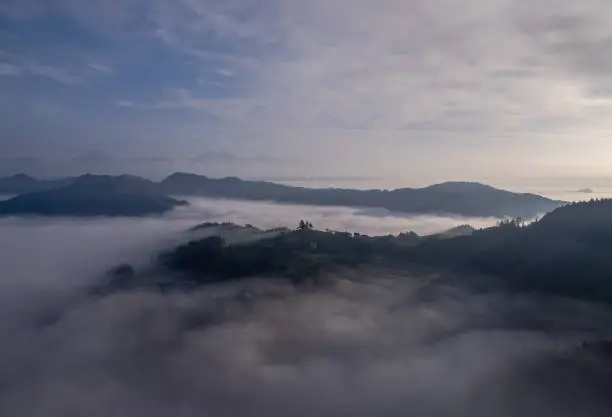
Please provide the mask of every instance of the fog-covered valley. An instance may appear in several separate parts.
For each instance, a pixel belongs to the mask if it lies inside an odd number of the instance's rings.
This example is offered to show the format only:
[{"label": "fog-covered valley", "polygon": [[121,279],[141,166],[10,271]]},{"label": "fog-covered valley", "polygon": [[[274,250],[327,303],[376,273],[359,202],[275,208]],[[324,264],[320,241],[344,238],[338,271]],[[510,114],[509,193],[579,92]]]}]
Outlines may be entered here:
[{"label": "fog-covered valley", "polygon": [[134,219],[7,218],[0,220],[0,303],[4,319],[0,329],[0,411],[3,416],[211,416],[402,416],[408,414],[427,416],[607,416],[612,408],[604,383],[609,382],[608,362],[597,355],[575,362],[566,358],[586,342],[611,338],[612,310],[602,305],[552,296],[491,291],[479,292],[447,285],[440,274],[409,269],[397,270],[373,266],[331,270],[306,285],[298,285],[278,275],[206,285],[192,291],[163,292],[140,289],[117,291],[104,295],[90,295],[86,289],[104,280],[105,270],[124,261],[137,266],[149,264],[156,253],[191,239],[188,229],[204,221],[248,223],[264,229],[282,226],[295,228],[299,219],[308,219],[317,227],[379,235],[415,230],[420,235],[435,233],[465,223],[484,228],[498,220],[395,215],[385,212],[329,207],[322,208],[222,200],[197,199],[165,216]]},{"label": "fog-covered valley", "polygon": [[414,231],[420,234],[436,233],[466,223],[485,226],[493,224],[497,219],[430,216],[411,216],[389,213],[384,210],[367,212],[356,209],[337,207],[318,207],[265,203],[192,198],[189,206],[176,209],[166,215],[140,218],[100,218],[86,219],[33,217],[0,219],[0,249],[3,277],[0,281],[0,297],[5,299],[1,308],[25,303],[12,301],[14,292],[27,292],[31,295],[44,298],[66,288],[83,288],[90,284],[87,277],[96,276],[118,263],[125,262],[136,263],[145,262],[157,251],[168,248],[185,240],[188,229],[202,222],[221,222],[230,221],[239,224],[251,224],[263,229],[279,227],[295,227],[300,219],[309,219],[320,229],[345,230],[376,235]]}]

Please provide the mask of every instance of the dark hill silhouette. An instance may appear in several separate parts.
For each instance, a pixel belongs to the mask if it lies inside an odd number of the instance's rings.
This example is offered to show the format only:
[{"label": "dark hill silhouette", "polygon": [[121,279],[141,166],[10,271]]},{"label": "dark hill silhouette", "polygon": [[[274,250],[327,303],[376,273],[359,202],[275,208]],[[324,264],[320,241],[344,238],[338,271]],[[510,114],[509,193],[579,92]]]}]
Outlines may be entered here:
[{"label": "dark hill silhouette", "polygon": [[421,214],[451,214],[468,216],[519,217],[530,218],[560,206],[562,202],[551,200],[537,195],[513,193],[477,183],[461,182],[450,182],[419,189],[407,188],[389,190],[313,189],[289,186],[260,181],[246,181],[231,177],[220,179],[214,179],[193,174],[175,173],[168,177],[160,183],[161,188],[166,194],[192,195],[253,200],[266,200],[289,203],[315,205],[333,205],[353,207],[377,207],[399,212]]},{"label": "dark hill silhouette", "polygon": [[[119,187],[134,187],[169,195],[196,196],[257,201],[271,201],[294,204],[375,208],[383,208],[390,211],[413,214],[443,214],[490,217],[521,217],[530,218],[542,213],[549,212],[563,203],[532,194],[515,193],[476,183],[464,182],[449,182],[422,188],[404,188],[392,190],[366,190],[330,188],[324,189],[314,189],[284,185],[262,181],[248,181],[233,177],[215,179],[200,175],[184,173],[175,173],[158,183],[131,176],[108,177],[100,176],[90,176],[97,178],[106,178],[107,187],[113,187],[110,183],[117,182]],[[75,182],[79,183],[90,181],[86,175],[78,178],[48,181],[41,181],[30,178],[17,180],[8,178],[0,180],[0,194],[14,194],[51,189]]]},{"label": "dark hill silhouette", "polygon": [[0,215],[86,216],[140,216],[152,214],[160,214],[187,203],[157,193],[153,183],[136,177],[128,176],[115,177],[107,176],[98,176],[88,174],[77,178],[67,185],[62,187],[22,194],[6,201],[0,202]]},{"label": "dark hill silhouette", "polygon": [[431,185],[423,188],[424,190],[439,192],[488,192],[496,190],[495,188],[490,186],[478,183],[472,182],[453,181],[450,181]]},{"label": "dark hill silhouette", "polygon": [[74,191],[91,192],[133,193],[155,194],[158,193],[156,183],[137,176],[127,175],[114,176],[102,175],[86,174],[74,179],[66,188]]},{"label": "dark hill silhouette", "polygon": [[539,221],[525,226],[519,221],[506,221],[495,227],[478,231],[471,235],[447,239],[429,239],[407,251],[406,258],[416,262],[463,271],[474,271],[504,277],[509,287],[514,289],[540,291],[612,302],[612,200],[594,200],[589,202],[574,203],[554,210]]},{"label": "dark hill silhouette", "polygon": [[259,231],[250,227],[242,227],[231,224],[206,224],[198,226],[197,231],[210,228],[204,239],[197,239],[166,252],[160,258],[160,265],[182,273],[172,285],[183,285],[183,277],[188,276],[190,284],[201,285],[207,282],[271,274],[299,280],[316,275],[323,268],[339,266],[350,267],[369,265],[396,268],[422,268],[443,273],[443,285],[467,285],[485,289],[552,294],[608,303],[612,302],[612,200],[573,204],[557,209],[539,221],[527,225],[521,220],[502,221],[498,226],[479,230],[460,236],[419,236],[413,233],[374,237],[353,233],[314,230],[308,222],[299,222],[300,226],[295,230]]},{"label": "dark hill silhouette", "polygon": [[25,174],[18,174],[4,178],[0,178],[0,194],[18,194],[60,187],[69,183],[73,180],[69,179],[49,180],[42,181]]}]

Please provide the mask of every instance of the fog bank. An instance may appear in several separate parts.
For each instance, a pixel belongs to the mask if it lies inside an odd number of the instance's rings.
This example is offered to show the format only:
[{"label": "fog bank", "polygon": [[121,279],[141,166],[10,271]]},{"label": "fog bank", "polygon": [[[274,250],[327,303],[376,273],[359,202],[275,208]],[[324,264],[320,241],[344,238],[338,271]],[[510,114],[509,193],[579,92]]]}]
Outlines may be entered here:
[{"label": "fog bank", "polygon": [[462,224],[469,224],[475,227],[484,227],[493,225],[500,219],[490,218],[432,215],[411,215],[389,211],[385,209],[371,208],[324,207],[274,203],[270,202],[254,202],[216,199],[196,198],[190,198],[191,207],[177,209],[172,217],[186,217],[199,218],[206,221],[229,221],[241,224],[249,223],[261,228],[272,228],[281,226],[290,227],[295,227],[300,219],[306,219],[312,222],[316,228],[355,232],[373,235],[395,234],[410,231],[423,235],[440,232]]},{"label": "fog bank", "polygon": [[[583,338],[604,336],[612,317],[607,311],[563,301],[549,301],[440,291],[434,298],[420,302],[414,291],[426,282],[425,277],[364,275],[353,273],[328,277],[327,286],[299,290],[275,281],[205,289],[196,293],[167,295],[140,292],[117,294],[106,298],[82,300],[69,308],[56,323],[39,326],[24,324],[10,333],[0,351],[0,400],[5,416],[127,416],[131,417],[194,416],[404,416],[408,414],[427,416],[605,416],[612,409],[599,388],[585,385],[574,397],[564,397],[564,381],[551,381],[547,387],[530,374],[542,352],[562,352]],[[551,324],[555,331],[545,331],[514,316]],[[582,382],[586,377],[577,370],[568,376]]]},{"label": "fog bank", "polygon": [[170,247],[186,240],[185,231],[199,223],[209,221],[247,223],[263,228],[270,228],[282,226],[295,227],[300,219],[308,219],[321,229],[345,230],[376,235],[413,230],[421,234],[442,231],[459,224],[486,225],[493,223],[493,219],[393,215],[383,210],[362,211],[350,208],[305,206],[209,199],[192,199],[190,206],[177,209],[164,216],[137,219],[129,218],[105,218],[83,219],[59,218],[0,218],[0,267],[3,272],[0,282],[0,310],[15,307],[15,293],[26,293],[35,299],[45,299],[62,289],[69,287],[76,289],[90,284],[90,277],[98,275],[107,268],[119,262],[145,262],[158,250]]},{"label": "fog bank", "polygon": [[552,374],[537,364],[551,354],[565,352],[584,341],[611,338],[612,314],[606,307],[553,298],[495,293],[475,294],[436,284],[437,277],[368,269],[339,271],[321,278],[317,284],[297,288],[284,280],[274,277],[203,288],[193,293],[164,294],[141,291],[117,293],[102,298],[86,296],[83,290],[98,280],[108,267],[121,262],[146,263],[155,252],[185,239],[184,231],[198,221],[231,220],[268,227],[306,218],[321,227],[378,233],[439,225],[440,218],[424,225],[414,218],[368,216],[349,209],[283,206],[274,204],[200,200],[193,206],[165,217],[144,219],[46,220],[42,219],[0,220],[0,303],[3,320],[0,330],[0,410],[2,417],[61,417],[70,416],[167,417],[352,416],[567,417],[579,415],[608,416],[612,410],[607,389],[609,363],[597,359],[580,366],[556,368]]}]

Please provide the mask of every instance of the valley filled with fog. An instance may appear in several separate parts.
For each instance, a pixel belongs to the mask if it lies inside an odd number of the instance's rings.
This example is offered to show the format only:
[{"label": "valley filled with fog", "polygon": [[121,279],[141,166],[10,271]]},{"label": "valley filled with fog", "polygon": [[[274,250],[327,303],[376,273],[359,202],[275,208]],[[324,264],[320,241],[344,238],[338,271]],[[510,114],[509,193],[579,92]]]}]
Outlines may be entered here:
[{"label": "valley filled with fog", "polygon": [[299,220],[307,219],[315,224],[317,228],[381,235],[413,231],[419,234],[434,234],[468,222],[475,227],[493,225],[499,219],[432,216],[413,216],[390,213],[383,209],[357,209],[338,207],[319,207],[197,198],[191,198],[189,206],[176,209],[166,215],[140,218],[108,218],[102,217],[90,219],[31,217],[0,218],[0,259],[4,276],[0,281],[0,297],[4,298],[3,308],[24,302],[11,302],[14,291],[26,291],[33,296],[42,297],[62,291],[62,287],[81,288],[91,284],[88,277],[95,276],[117,263],[149,258],[156,251],[168,248],[184,240],[188,229],[202,222],[234,222],[238,224],[251,224],[259,228],[296,227]]},{"label": "valley filled with fog", "polygon": [[584,341],[611,338],[612,311],[601,305],[558,297],[475,291],[435,284],[441,275],[410,269],[400,271],[379,267],[348,268],[325,272],[313,285],[297,286],[279,276],[263,276],[253,280],[211,284],[193,291],[165,293],[143,289],[120,291],[104,296],[89,296],[87,289],[104,279],[105,270],[123,262],[145,266],[160,251],[187,241],[187,230],[201,222],[232,222],[264,228],[295,227],[300,219],[306,219],[319,228],[382,235],[413,231],[421,235],[436,233],[467,222],[477,228],[494,225],[499,219],[396,215],[385,211],[191,198],[190,206],[178,208],[164,216],[137,219],[5,218],[0,221],[0,312],[4,318],[0,328],[0,412],[5,417],[116,416],[122,417],[269,416],[402,416],[408,414],[431,416],[567,417],[576,415],[607,416],[612,407],[600,380],[592,379],[593,364],[550,370],[547,354],[563,356]]}]

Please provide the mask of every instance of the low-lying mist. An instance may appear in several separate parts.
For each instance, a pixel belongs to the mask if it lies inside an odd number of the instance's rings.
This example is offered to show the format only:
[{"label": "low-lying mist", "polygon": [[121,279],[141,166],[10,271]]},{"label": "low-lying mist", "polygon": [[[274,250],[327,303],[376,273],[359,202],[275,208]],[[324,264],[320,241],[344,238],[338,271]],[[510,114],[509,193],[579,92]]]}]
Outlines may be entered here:
[{"label": "low-lying mist", "polygon": [[197,198],[191,198],[189,207],[177,209],[170,218],[181,218],[188,217],[205,221],[229,221],[241,224],[252,224],[261,228],[272,228],[280,226],[295,227],[300,219],[310,220],[318,229],[327,229],[354,232],[375,235],[397,234],[402,232],[413,231],[421,235],[437,233],[462,224],[469,224],[477,228],[494,225],[499,219],[488,218],[435,215],[412,215],[393,212],[384,209],[370,208],[363,209],[329,206],[329,207],[283,204],[268,202],[252,202],[229,200]]},{"label": "low-lying mist", "polygon": [[209,199],[191,199],[189,206],[177,209],[164,216],[140,218],[103,218],[83,219],[61,218],[0,218],[0,261],[4,277],[0,281],[0,298],[11,299],[14,291],[29,291],[33,293],[55,291],[60,287],[89,285],[83,278],[99,272],[115,262],[135,262],[148,259],[156,250],[166,249],[187,239],[185,231],[201,222],[234,222],[238,224],[251,224],[261,228],[295,227],[300,219],[310,220],[319,229],[343,230],[376,235],[414,231],[420,234],[436,233],[466,223],[476,227],[494,224],[496,219],[433,216],[405,216],[380,210],[362,211],[350,208],[305,206]]},{"label": "low-lying mist", "polygon": [[[372,416],[558,417],[611,415],[612,407],[603,384],[592,381],[590,371],[604,366],[596,362],[551,373],[538,365],[542,357],[565,352],[584,341],[610,337],[612,313],[605,307],[561,299],[518,295],[472,293],[435,284],[437,277],[409,272],[396,273],[368,268],[333,272],[309,285],[297,287],[278,277],[205,287],[195,292],[165,294],[142,291],[121,292],[102,297],[86,296],[84,290],[110,266],[123,262],[145,262],[158,250],[185,239],[183,232],[198,222],[229,220],[264,227],[291,225],[305,217],[320,227],[376,234],[413,230],[425,234],[470,221],[463,219],[422,218],[363,215],[356,210],[201,200],[191,207],[160,218],[72,220],[10,219],[0,220],[0,302],[3,321],[0,330],[0,414],[4,417],[109,416],[144,417]],[[60,311],[52,320],[40,321],[41,314]]]}]

